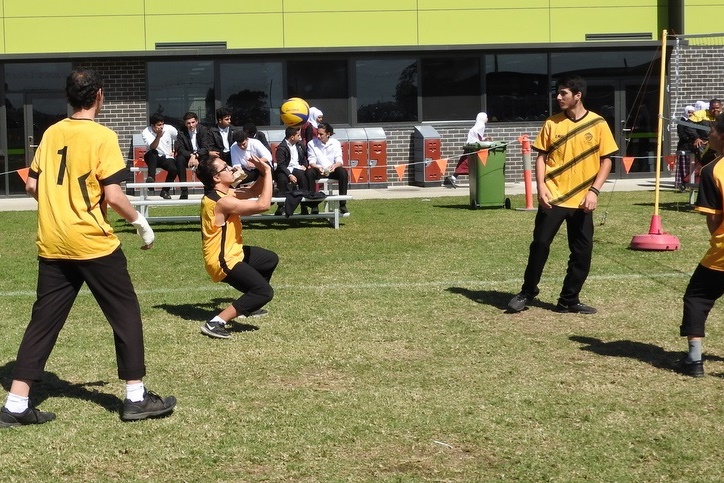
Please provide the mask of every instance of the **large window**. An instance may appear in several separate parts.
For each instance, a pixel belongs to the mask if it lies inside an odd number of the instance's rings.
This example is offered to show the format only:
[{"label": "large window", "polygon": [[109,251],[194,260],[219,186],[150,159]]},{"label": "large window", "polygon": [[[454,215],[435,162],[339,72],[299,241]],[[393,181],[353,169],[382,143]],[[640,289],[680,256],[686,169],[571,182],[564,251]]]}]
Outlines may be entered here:
[{"label": "large window", "polygon": [[287,62],[287,81],[288,97],[300,97],[306,100],[310,105],[319,108],[324,114],[324,120],[332,125],[349,123],[347,60],[309,60]]},{"label": "large window", "polygon": [[219,99],[224,106],[232,109],[232,121],[234,125],[242,126],[248,122],[252,122],[259,126],[277,126],[281,124],[278,109],[283,100],[283,87],[282,62],[222,62],[219,69]]},{"label": "large window", "polygon": [[427,121],[434,120],[473,120],[481,109],[481,86],[480,63],[479,57],[462,57],[450,55],[444,58],[430,58],[421,60],[422,117]]},{"label": "large window", "polygon": [[355,67],[357,102],[357,122],[365,123],[417,121],[418,117],[417,100],[418,93],[417,82],[417,62],[413,59],[392,59],[388,60],[356,60]]},{"label": "large window", "polygon": [[544,120],[549,114],[549,98],[547,58],[546,54],[494,54],[485,56],[485,71],[488,118],[492,121],[531,121]]},{"label": "large window", "polygon": [[182,125],[183,114],[188,111],[196,112],[203,123],[215,123],[214,114],[215,106],[213,61],[207,60],[163,62],[148,62],[148,104],[149,114],[158,113],[165,117],[166,122],[178,127]]}]

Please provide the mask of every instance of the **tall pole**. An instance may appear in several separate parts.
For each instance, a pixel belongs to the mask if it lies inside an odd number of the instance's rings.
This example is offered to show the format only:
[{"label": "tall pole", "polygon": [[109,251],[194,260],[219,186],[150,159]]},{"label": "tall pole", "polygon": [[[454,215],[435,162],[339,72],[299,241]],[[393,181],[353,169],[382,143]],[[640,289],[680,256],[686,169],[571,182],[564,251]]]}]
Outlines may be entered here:
[{"label": "tall pole", "polygon": [[666,83],[666,50],[667,30],[662,30],[662,37],[659,108],[656,157],[655,168],[655,191],[654,214],[652,217],[648,234],[636,235],[632,238],[630,245],[631,249],[665,251],[676,250],[681,246],[676,236],[663,232],[661,221],[659,214],[660,182],[660,174],[662,147],[664,106]]}]

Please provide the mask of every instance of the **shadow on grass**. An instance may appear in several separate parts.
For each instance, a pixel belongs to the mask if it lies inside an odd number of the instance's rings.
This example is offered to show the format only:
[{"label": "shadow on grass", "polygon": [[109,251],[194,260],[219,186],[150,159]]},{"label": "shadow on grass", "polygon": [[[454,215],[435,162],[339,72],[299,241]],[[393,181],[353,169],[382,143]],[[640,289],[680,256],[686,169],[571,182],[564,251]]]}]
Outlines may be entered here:
[{"label": "shadow on grass", "polygon": [[[123,401],[115,395],[99,392],[96,388],[104,387],[110,383],[106,381],[100,381],[80,383],[71,383],[61,379],[54,373],[45,371],[42,382],[33,384],[31,392],[31,400],[33,405],[38,405],[50,397],[68,397],[91,402],[97,404],[110,412],[117,413],[122,409]],[[11,373],[16,361],[11,361],[0,367],[0,382],[5,390],[9,392],[12,381]]]},{"label": "shadow on grass", "polygon": [[[450,287],[446,290],[451,293],[462,295],[471,300],[477,303],[489,305],[500,309],[508,313],[516,313],[508,310],[508,304],[515,293],[503,292],[491,290],[471,290],[461,287]],[[557,307],[553,303],[543,302],[535,298],[529,305],[532,307],[537,307],[553,311]]]},{"label": "shadow on grass", "polygon": [[[216,298],[206,303],[182,304],[175,305],[169,304],[162,304],[154,305],[153,308],[161,309],[173,316],[200,324],[208,320],[214,315],[218,313],[220,306],[225,306],[231,303],[234,299],[222,298]],[[231,326],[231,330],[237,332],[249,332],[259,330],[259,327],[249,324],[232,321]]]},{"label": "shadow on grass", "polygon": [[[584,345],[580,349],[598,354],[603,356],[618,357],[623,357],[638,360],[659,369],[672,370],[675,368],[675,362],[684,355],[684,351],[667,351],[658,346],[651,344],[627,340],[621,340],[605,342],[598,338],[582,336],[570,336],[570,340]],[[723,357],[706,354],[704,360],[717,361],[724,361]],[[724,378],[723,374],[711,374],[717,377]]]}]

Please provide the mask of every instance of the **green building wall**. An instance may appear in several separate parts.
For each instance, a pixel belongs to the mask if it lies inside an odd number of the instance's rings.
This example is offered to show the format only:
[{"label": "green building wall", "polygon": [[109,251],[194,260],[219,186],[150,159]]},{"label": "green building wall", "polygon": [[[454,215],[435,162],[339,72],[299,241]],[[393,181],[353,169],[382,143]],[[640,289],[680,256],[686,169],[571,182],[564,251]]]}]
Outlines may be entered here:
[{"label": "green building wall", "polygon": [[[458,45],[580,43],[586,41],[586,34],[646,33],[657,40],[668,19],[668,1],[639,0],[509,0],[502,2],[479,0],[340,0],[333,2],[311,2],[307,0],[273,0],[222,2],[201,2],[197,0],[125,0],[113,2],[93,0],[0,0],[0,56],[106,52],[113,53],[155,51],[157,43],[187,43],[226,42],[226,49],[258,49],[407,47]],[[707,19],[724,18],[724,3],[719,0],[692,0],[686,2],[685,15],[686,34],[711,31],[711,23]]]}]

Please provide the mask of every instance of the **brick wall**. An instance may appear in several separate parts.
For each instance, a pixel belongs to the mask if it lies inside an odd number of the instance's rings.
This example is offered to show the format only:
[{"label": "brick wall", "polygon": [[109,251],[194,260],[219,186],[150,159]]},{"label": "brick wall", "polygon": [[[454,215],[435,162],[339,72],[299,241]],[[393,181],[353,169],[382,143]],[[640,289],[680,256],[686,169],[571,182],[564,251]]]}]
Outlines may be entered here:
[{"label": "brick wall", "polygon": [[148,117],[146,103],[146,79],[145,62],[138,60],[131,60],[106,59],[94,61],[86,61],[75,63],[74,67],[92,68],[101,74],[104,80],[104,102],[102,111],[97,118],[98,122],[114,130],[118,135],[122,151],[130,160],[132,135],[140,133],[148,124]]},{"label": "brick wall", "polygon": [[[397,186],[410,185],[414,179],[413,164],[418,160],[414,160],[414,125],[409,126],[384,128],[387,138],[388,179],[389,186]],[[486,132],[493,140],[507,142],[505,179],[510,182],[522,181],[523,162],[521,149],[521,145],[516,139],[523,134],[527,134],[532,142],[540,129],[541,122],[530,123],[487,123]],[[439,134],[441,142],[441,157],[448,159],[446,172],[446,176],[452,173],[462,153],[462,147],[467,139],[467,133],[474,123],[472,119],[469,124],[451,123],[435,123],[431,124]],[[401,164],[408,164],[404,178],[400,181],[394,167]]]},{"label": "brick wall", "polygon": [[[683,43],[674,49],[670,59],[668,73],[670,116],[675,119],[681,118],[685,105],[692,105],[699,100],[708,101],[712,98],[724,99],[724,56],[721,55],[724,42],[722,38],[713,37],[705,41],[711,45],[687,45]],[[668,153],[675,153],[678,138],[675,125],[670,128],[671,140]]]}]

